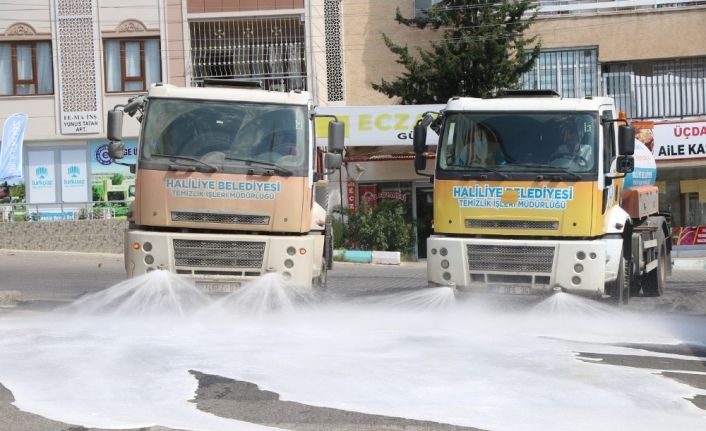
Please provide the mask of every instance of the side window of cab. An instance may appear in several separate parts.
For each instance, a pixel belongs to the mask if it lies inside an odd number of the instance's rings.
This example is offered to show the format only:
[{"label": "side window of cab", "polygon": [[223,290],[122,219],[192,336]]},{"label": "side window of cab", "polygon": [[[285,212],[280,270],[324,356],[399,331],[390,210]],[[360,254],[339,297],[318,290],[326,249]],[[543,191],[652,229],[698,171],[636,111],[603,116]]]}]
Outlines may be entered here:
[{"label": "side window of cab", "polygon": [[[603,122],[603,167],[604,173],[610,172],[612,162],[616,158],[615,127],[615,122],[611,121]],[[608,110],[607,111],[603,111],[601,115],[604,120],[613,120],[613,115],[612,111]]]}]

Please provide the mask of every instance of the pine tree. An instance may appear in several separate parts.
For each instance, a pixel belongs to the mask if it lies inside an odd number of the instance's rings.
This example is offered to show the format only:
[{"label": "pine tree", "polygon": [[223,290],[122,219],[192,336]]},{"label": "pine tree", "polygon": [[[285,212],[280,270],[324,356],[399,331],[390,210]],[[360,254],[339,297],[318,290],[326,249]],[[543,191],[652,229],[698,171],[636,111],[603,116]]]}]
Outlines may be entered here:
[{"label": "pine tree", "polygon": [[516,88],[522,74],[530,70],[539,53],[540,43],[536,43],[536,36],[527,39],[523,33],[534,21],[536,14],[532,13],[535,3],[528,0],[443,0],[427,10],[425,14],[411,19],[402,17],[398,7],[395,20],[402,25],[435,31],[441,31],[443,36],[440,40],[432,41],[428,50],[417,48],[417,56],[412,55],[408,47],[394,43],[386,34],[382,34],[385,44],[398,58],[397,62],[406,68],[406,72],[392,81],[383,80],[378,84],[371,84],[374,89],[390,97],[398,97],[401,104],[445,103],[452,96],[492,97],[498,90]]}]

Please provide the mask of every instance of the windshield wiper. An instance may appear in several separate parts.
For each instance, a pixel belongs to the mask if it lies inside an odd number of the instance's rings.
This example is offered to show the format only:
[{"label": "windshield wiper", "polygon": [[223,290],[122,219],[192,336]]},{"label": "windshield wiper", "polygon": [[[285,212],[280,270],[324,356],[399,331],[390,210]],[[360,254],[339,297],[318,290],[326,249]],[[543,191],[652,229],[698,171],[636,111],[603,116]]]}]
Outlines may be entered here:
[{"label": "windshield wiper", "polygon": [[291,176],[295,173],[289,169],[280,166],[274,163],[255,160],[230,156],[227,155],[224,159],[229,160],[239,161],[245,163],[246,165],[250,165],[254,164],[260,166],[264,166],[272,168],[271,170],[265,170],[261,172],[256,172],[252,168],[248,170],[248,174],[252,175],[256,174],[263,175],[273,175],[275,172],[281,175]]},{"label": "windshield wiper", "polygon": [[570,176],[576,180],[581,180],[582,177],[571,171],[566,168],[555,166],[543,164],[531,163],[513,163],[509,166],[515,166],[535,168],[544,169],[552,169],[559,172],[564,173]]},{"label": "windshield wiper", "polygon": [[472,170],[474,169],[481,170],[488,172],[494,173],[498,175],[503,179],[505,180],[509,178],[509,176],[501,171],[483,166],[477,165],[474,165],[467,167],[467,169]]},{"label": "windshield wiper", "polygon": [[155,153],[153,153],[152,156],[165,157],[171,162],[176,163],[173,165],[169,165],[169,170],[180,170],[181,167],[192,168],[190,171],[195,171],[197,167],[192,164],[184,163],[179,162],[179,160],[185,160],[198,163],[202,167],[206,168],[206,172],[212,173],[218,170],[215,166],[212,165],[195,158],[187,156],[170,155]]}]

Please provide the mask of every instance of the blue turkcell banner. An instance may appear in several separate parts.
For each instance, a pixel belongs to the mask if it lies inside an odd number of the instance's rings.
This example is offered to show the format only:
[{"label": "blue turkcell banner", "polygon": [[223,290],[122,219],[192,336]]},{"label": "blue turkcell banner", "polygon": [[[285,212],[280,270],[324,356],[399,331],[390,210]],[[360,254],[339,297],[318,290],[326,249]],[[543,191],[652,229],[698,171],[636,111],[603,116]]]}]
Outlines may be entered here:
[{"label": "blue turkcell banner", "polygon": [[22,145],[28,116],[25,114],[12,114],[5,120],[3,129],[2,142],[0,149],[0,182],[16,183],[22,180]]}]

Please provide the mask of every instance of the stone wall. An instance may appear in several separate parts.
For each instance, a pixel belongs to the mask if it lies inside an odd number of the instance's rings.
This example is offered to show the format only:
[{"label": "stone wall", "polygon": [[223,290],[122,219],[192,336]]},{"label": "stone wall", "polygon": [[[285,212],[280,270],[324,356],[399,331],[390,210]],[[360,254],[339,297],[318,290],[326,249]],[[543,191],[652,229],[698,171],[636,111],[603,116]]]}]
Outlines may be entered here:
[{"label": "stone wall", "polygon": [[122,254],[124,232],[128,225],[126,220],[108,219],[104,220],[88,220],[45,222],[20,222],[0,223],[0,249],[23,250],[39,250],[113,253]]}]

